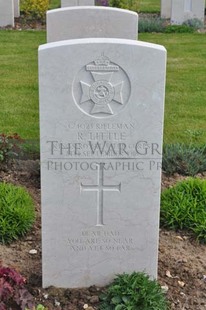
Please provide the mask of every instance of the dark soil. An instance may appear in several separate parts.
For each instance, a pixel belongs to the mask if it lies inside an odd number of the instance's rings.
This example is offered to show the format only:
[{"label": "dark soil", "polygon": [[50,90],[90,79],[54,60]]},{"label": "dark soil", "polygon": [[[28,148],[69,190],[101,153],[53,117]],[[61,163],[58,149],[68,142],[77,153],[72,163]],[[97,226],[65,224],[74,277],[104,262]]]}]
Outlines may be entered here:
[{"label": "dark soil", "polygon": [[[36,208],[36,221],[31,232],[21,240],[13,243],[8,246],[4,245],[0,245],[0,261],[2,265],[14,268],[26,277],[29,291],[35,296],[36,304],[41,303],[48,307],[49,310],[55,309],[60,310],[77,310],[84,309],[93,310],[98,309],[99,301],[99,295],[103,289],[93,286],[89,288],[75,289],[58,289],[53,287],[46,289],[41,289],[41,280],[42,276],[41,269],[41,234],[40,193],[39,160],[18,160],[6,167],[2,165],[0,173],[0,181],[4,181],[25,186],[32,196],[35,202]],[[206,246],[197,243],[188,233],[160,230],[159,263],[159,270],[158,281],[167,290],[167,296],[171,304],[171,309],[180,310],[206,310]],[[166,188],[185,178],[179,175],[171,177],[167,177],[163,174],[162,184],[162,188]],[[29,254],[31,249],[37,250],[37,254]],[[201,177],[206,178],[206,175]]]}]

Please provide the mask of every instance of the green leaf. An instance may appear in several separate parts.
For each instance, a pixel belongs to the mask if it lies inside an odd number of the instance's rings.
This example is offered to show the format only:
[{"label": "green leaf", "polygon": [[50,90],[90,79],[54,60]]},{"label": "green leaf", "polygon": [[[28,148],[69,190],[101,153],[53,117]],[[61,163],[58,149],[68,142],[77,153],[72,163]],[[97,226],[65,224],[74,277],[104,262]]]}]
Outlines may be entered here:
[{"label": "green leaf", "polygon": [[112,303],[112,304],[116,305],[120,304],[122,300],[120,296],[116,296],[114,297],[113,297],[111,301]]},{"label": "green leaf", "polygon": [[35,213],[34,204],[32,199],[27,191],[23,187],[19,187],[11,184],[4,183],[0,183],[0,243],[9,243],[15,240],[24,235],[31,228],[35,218]]},{"label": "green leaf", "polygon": [[127,296],[123,296],[122,299],[125,304],[127,304],[129,302],[130,298]]},{"label": "green leaf", "polygon": [[203,220],[206,219],[206,180],[202,180],[197,178],[191,178],[184,181],[177,183],[174,187],[167,189],[162,193],[161,198],[161,207],[160,220],[161,226],[171,229],[191,230],[196,236],[199,241],[206,243],[206,221]]},{"label": "green leaf", "polygon": [[121,305],[117,305],[115,308],[115,310],[123,310],[123,307],[125,306]]},{"label": "green leaf", "polygon": [[126,274],[118,275],[110,285],[106,288],[105,294],[107,298],[102,302],[100,306],[100,310],[158,310],[167,310],[167,302],[159,284],[155,280],[151,280],[148,275],[142,273],[134,272],[131,274]]}]

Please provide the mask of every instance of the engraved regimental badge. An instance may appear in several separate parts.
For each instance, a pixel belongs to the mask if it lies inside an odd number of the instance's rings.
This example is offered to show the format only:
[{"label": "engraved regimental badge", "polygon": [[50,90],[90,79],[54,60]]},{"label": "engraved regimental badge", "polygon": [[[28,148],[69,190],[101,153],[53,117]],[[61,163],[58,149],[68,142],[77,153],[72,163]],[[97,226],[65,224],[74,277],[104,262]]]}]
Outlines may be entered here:
[{"label": "engraved regimental badge", "polygon": [[125,71],[121,67],[116,64],[111,62],[109,58],[103,55],[102,56],[82,68],[75,78],[73,85],[73,95],[75,102],[82,112],[93,117],[99,118],[103,118],[114,115],[124,108],[128,101],[130,94],[131,87],[129,79]]}]

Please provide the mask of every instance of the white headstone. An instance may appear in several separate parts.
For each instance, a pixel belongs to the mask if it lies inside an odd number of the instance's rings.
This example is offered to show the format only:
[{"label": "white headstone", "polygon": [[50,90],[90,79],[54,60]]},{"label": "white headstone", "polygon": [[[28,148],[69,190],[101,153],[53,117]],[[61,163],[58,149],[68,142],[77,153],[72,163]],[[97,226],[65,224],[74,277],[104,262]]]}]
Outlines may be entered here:
[{"label": "white headstone", "polygon": [[0,27],[11,26],[13,27],[14,25],[14,7],[13,0],[0,0]]},{"label": "white headstone", "polygon": [[73,7],[71,8],[67,8],[52,10],[47,12],[47,41],[51,42],[70,39],[87,38],[91,37],[114,38],[132,39],[136,40],[138,31],[138,15],[134,12],[127,10],[105,7]]},{"label": "white headstone", "polygon": [[93,0],[61,0],[61,7],[79,6],[91,6],[95,5],[95,1]]},{"label": "white headstone", "polygon": [[169,19],[171,16],[171,1],[173,0],[161,0],[161,18]]},{"label": "white headstone", "polygon": [[184,12],[191,12],[192,10],[192,0],[184,0]]},{"label": "white headstone", "polygon": [[20,15],[20,9],[19,0],[13,0],[14,2],[14,17],[19,17]]},{"label": "white headstone", "polygon": [[171,19],[171,23],[174,24],[181,24],[187,20],[196,18],[204,22],[205,1],[206,0],[172,0]]},{"label": "white headstone", "polygon": [[193,18],[196,18],[200,20],[204,23],[205,15],[205,0],[192,0],[192,6]]},{"label": "white headstone", "polygon": [[39,53],[40,110],[41,144],[41,184],[42,196],[43,286],[72,287],[83,287],[93,285],[104,285],[113,279],[115,275],[124,272],[145,271],[153,277],[157,277],[157,258],[158,248],[161,164],[161,155],[166,56],[166,50],[161,46],[132,40],[114,39],[80,39],[57,42],[40,46]]}]

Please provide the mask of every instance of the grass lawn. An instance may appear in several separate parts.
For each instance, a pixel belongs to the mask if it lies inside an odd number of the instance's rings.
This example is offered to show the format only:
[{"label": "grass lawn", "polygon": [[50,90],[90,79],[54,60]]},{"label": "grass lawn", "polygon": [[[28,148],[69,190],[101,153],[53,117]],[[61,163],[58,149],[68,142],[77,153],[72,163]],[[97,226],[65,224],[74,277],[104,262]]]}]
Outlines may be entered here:
[{"label": "grass lawn", "polygon": [[160,1],[162,0],[139,0],[140,13],[141,12],[147,12],[149,13],[160,12]]},{"label": "grass lawn", "polygon": [[206,34],[139,34],[139,40],[141,40],[160,44],[165,46],[168,52],[167,79],[166,94],[165,113],[164,142],[168,143],[181,142],[189,143],[191,142],[205,144],[206,138],[206,63],[205,58],[206,60]]},{"label": "grass lawn", "polygon": [[38,123],[38,94],[37,51],[39,44],[45,43],[45,32],[29,31],[8,31],[2,30],[0,33],[0,83],[1,87],[0,96],[0,132],[11,133],[19,133],[23,138],[38,139],[39,134]]},{"label": "grass lawn", "polygon": [[49,3],[49,9],[53,9],[61,7],[60,6],[60,4],[61,0],[50,0]]},{"label": "grass lawn", "polygon": [[[133,0],[134,4],[136,1],[137,5],[137,6],[141,12],[160,12],[160,1],[162,0]],[[50,0],[50,9],[52,9],[60,7],[60,0]]]},{"label": "grass lawn", "polygon": [[[206,139],[206,91],[205,87],[206,83],[206,48],[206,35],[202,34],[139,34],[140,40],[164,45],[168,51],[167,81],[166,94],[165,121],[165,130],[164,141],[168,143],[183,142],[187,143],[192,142],[199,144],[205,143]],[[0,33],[0,57],[1,67],[0,84],[1,86],[0,99],[1,108],[0,113],[0,132],[12,133],[16,132],[25,139],[38,139],[39,135],[38,122],[39,118],[38,113],[38,89],[37,66],[37,47],[45,42],[45,31],[8,31],[2,30]]]}]

